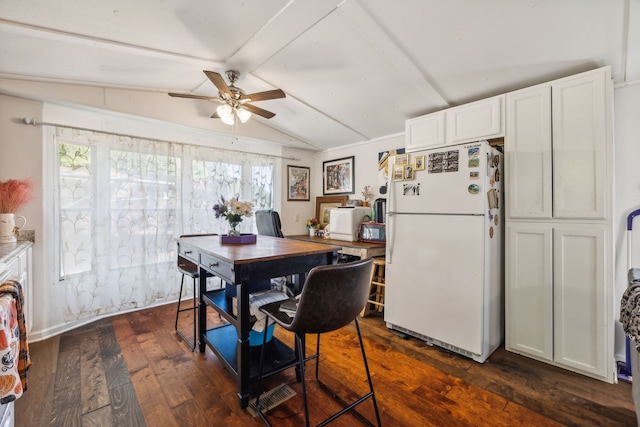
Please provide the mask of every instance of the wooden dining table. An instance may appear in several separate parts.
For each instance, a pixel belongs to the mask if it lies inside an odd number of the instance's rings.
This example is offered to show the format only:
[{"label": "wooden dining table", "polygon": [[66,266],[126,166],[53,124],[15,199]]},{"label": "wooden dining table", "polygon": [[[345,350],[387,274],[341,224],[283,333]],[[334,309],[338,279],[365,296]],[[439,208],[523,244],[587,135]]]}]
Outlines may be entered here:
[{"label": "wooden dining table", "polygon": [[[284,276],[299,276],[301,284],[312,267],[336,263],[338,246],[258,235],[254,244],[223,244],[219,236],[204,236],[187,236],[177,239],[178,253],[196,263],[199,269],[198,348],[201,353],[208,347],[217,355],[231,374],[236,378],[238,385],[238,396],[240,407],[245,408],[250,400],[249,386],[258,376],[258,365],[261,347],[251,346],[249,336],[251,330],[249,296],[255,284],[272,278]],[[295,352],[275,337],[268,342],[264,371],[265,375],[278,370],[296,357]],[[217,276],[228,286],[234,287],[237,300],[237,315],[234,314],[232,298],[225,289],[207,290],[207,277]],[[214,310],[228,323],[207,329],[207,312],[210,308]]]}]

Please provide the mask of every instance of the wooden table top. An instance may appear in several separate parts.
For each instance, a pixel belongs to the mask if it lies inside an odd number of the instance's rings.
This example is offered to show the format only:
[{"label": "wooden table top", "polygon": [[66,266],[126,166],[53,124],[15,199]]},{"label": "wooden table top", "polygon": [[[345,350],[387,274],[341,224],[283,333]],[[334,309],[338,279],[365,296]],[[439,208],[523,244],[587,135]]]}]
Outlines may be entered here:
[{"label": "wooden table top", "polygon": [[177,240],[184,244],[190,245],[197,248],[201,251],[217,257],[231,263],[238,264],[281,259],[296,256],[301,256],[340,251],[342,245],[328,245],[324,242],[314,242],[258,235],[255,244],[222,244],[219,236],[202,236],[182,237]]}]

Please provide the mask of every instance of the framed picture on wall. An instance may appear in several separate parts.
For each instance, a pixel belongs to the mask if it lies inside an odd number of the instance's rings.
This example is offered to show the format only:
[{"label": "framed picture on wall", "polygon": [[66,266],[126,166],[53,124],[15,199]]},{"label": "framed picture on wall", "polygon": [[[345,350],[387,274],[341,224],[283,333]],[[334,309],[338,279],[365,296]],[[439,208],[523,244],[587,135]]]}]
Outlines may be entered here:
[{"label": "framed picture on wall", "polygon": [[354,181],[355,177],[354,164],[354,156],[323,162],[323,194],[328,195],[350,194],[354,194]]},{"label": "framed picture on wall", "polygon": [[330,209],[345,205],[348,199],[348,196],[321,196],[316,198],[316,217],[321,224],[325,225],[329,223],[330,219]]},{"label": "framed picture on wall", "polygon": [[287,165],[287,201],[310,201],[310,168],[308,167]]}]

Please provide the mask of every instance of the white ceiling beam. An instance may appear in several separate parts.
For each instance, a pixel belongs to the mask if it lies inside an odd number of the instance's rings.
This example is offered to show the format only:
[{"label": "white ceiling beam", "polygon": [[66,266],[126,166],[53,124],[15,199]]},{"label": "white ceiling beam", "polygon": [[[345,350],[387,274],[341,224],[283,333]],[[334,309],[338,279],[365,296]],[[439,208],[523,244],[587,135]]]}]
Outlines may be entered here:
[{"label": "white ceiling beam", "polygon": [[72,45],[97,46],[114,51],[131,54],[140,55],[152,58],[192,63],[201,67],[224,66],[220,61],[156,49],[99,38],[92,37],[80,34],[76,34],[37,26],[27,25],[2,19],[0,19],[0,33],[20,35],[47,40],[62,42]]}]

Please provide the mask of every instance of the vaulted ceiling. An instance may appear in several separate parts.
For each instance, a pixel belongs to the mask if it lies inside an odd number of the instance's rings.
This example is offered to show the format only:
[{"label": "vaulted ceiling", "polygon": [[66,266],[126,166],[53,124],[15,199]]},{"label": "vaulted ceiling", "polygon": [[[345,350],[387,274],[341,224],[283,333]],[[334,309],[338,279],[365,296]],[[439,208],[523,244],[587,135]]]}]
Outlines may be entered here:
[{"label": "vaulted ceiling", "polygon": [[[402,132],[405,119],[609,64],[616,84],[640,82],[640,0],[215,0],[120,0],[98,1],[76,0],[0,0],[0,78],[4,78],[216,96],[217,90],[201,71],[210,70],[222,73],[232,68],[242,73],[236,84],[248,93],[280,88],[288,94],[284,99],[264,101],[254,104],[277,114],[273,119],[253,118],[318,150],[332,148]],[[175,103],[209,103],[211,107],[198,110],[208,117],[218,104],[203,100],[175,98]]]}]

